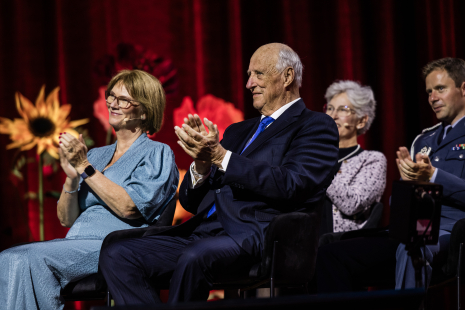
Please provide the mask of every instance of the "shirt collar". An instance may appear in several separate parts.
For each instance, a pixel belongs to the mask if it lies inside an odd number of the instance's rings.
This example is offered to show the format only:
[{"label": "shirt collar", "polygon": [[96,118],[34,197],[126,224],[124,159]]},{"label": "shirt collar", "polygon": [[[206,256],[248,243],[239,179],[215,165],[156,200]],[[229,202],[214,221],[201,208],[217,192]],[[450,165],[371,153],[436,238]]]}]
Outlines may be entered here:
[{"label": "shirt collar", "polygon": [[[301,99],[300,97],[286,104],[280,108],[271,115],[269,116],[271,117],[275,120],[280,116],[289,108],[296,102]],[[262,115],[261,118],[262,119],[266,116]]]},{"label": "shirt collar", "polygon": [[465,118],[465,116],[463,116],[463,117],[459,119],[459,120],[454,123],[454,124],[446,126],[445,128],[448,128],[450,126],[453,128],[463,119]]}]

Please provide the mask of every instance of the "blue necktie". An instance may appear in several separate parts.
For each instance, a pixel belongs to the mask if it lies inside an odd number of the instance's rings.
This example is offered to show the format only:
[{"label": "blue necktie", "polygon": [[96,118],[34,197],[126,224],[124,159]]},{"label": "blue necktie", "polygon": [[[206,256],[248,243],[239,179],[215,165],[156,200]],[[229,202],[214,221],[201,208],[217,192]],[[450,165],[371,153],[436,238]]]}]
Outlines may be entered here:
[{"label": "blue necktie", "polygon": [[[266,129],[268,125],[272,123],[275,120],[271,117],[269,116],[265,116],[261,121],[256,131],[252,137],[249,141],[244,148],[241,153],[242,154],[245,150],[258,136],[260,134]],[[207,218],[211,216],[216,210],[216,208],[215,203],[211,208],[208,213]]]}]

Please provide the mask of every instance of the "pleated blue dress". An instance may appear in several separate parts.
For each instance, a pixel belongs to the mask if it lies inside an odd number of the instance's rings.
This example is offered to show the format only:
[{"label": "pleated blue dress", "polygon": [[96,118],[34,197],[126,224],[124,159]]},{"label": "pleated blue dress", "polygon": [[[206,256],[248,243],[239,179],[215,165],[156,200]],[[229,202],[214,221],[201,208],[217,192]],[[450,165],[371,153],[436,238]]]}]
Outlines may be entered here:
[{"label": "pleated blue dress", "polygon": [[[103,239],[111,232],[118,230],[144,227],[156,221],[176,192],[179,176],[172,151],[167,145],[150,140],[146,134],[142,134],[122,157],[103,173],[107,178],[124,188],[142,214],[142,218],[130,220],[120,218],[81,180],[78,196],[81,213],[70,229],[65,238],[42,242],[36,242],[10,248],[0,253],[0,309],[11,310],[28,309],[62,309],[64,304],[59,291],[70,282],[75,281],[97,272],[100,249]],[[88,152],[88,161],[101,172],[110,161],[116,149],[116,143],[112,145],[93,149]]]}]

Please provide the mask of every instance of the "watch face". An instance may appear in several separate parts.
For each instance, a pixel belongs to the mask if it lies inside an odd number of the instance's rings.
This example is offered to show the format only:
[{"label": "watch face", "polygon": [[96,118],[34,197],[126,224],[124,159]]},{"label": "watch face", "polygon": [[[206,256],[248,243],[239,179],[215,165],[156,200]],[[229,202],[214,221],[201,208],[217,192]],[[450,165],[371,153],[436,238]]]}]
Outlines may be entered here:
[{"label": "watch face", "polygon": [[85,172],[87,176],[92,176],[95,172],[95,170],[93,166],[91,165],[90,165],[86,167],[84,171]]}]

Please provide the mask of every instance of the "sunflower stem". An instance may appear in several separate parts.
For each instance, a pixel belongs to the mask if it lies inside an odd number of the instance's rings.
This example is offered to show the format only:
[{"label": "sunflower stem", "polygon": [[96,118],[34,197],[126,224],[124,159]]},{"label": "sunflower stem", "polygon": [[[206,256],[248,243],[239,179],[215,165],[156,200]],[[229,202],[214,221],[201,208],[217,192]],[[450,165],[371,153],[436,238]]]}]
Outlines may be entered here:
[{"label": "sunflower stem", "polygon": [[44,220],[43,199],[43,154],[42,152],[39,156],[39,187],[38,191],[39,209],[39,229],[40,241],[44,241]]}]

